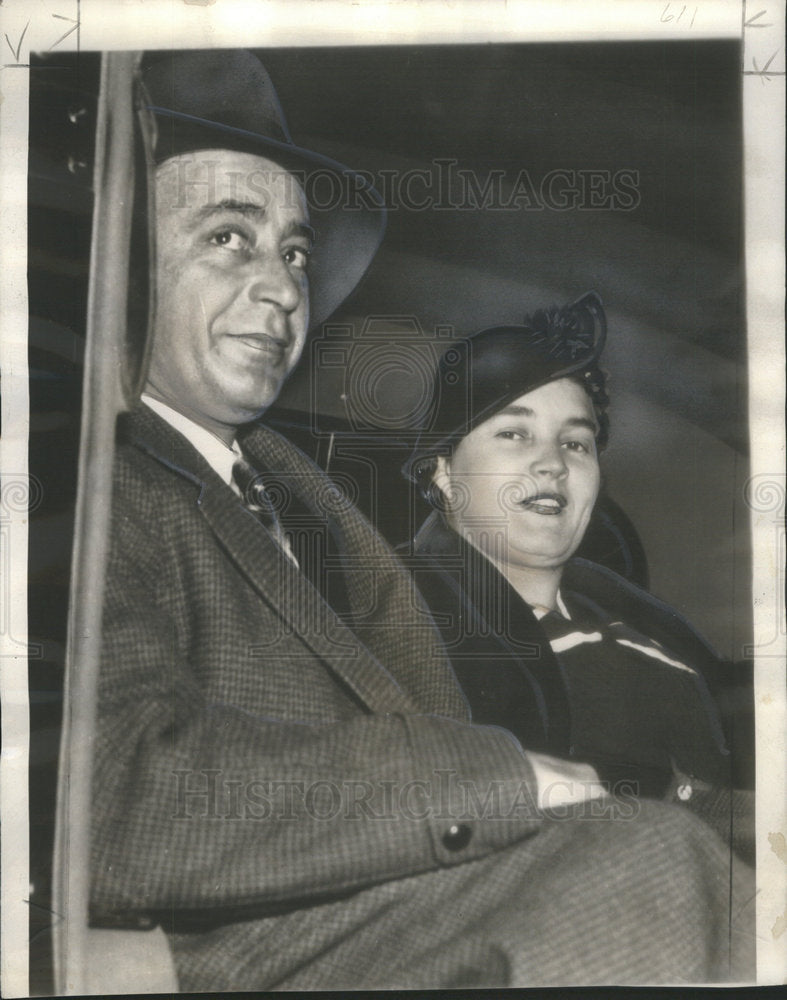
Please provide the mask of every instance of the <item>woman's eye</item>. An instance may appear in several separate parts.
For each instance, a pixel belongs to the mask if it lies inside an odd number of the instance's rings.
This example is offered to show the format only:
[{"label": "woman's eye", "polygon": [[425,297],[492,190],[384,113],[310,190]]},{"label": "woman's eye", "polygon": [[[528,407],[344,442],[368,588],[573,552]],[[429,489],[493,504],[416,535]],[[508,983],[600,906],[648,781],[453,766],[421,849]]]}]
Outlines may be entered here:
[{"label": "woman's eye", "polygon": [[501,438],[505,440],[524,440],[524,435],[519,432],[510,430],[502,430],[504,431],[499,431],[496,435],[497,438]]},{"label": "woman's eye", "polygon": [[225,229],[214,233],[210,238],[210,242],[219,247],[233,251],[240,251],[248,249],[249,243],[247,236],[243,233],[233,229]]},{"label": "woman's eye", "polygon": [[283,258],[286,264],[290,265],[299,270],[306,270],[307,268],[310,255],[310,251],[301,247],[289,247],[284,251]]},{"label": "woman's eye", "polygon": [[583,441],[572,440],[563,443],[563,447],[569,450],[584,453],[590,453],[590,447]]}]

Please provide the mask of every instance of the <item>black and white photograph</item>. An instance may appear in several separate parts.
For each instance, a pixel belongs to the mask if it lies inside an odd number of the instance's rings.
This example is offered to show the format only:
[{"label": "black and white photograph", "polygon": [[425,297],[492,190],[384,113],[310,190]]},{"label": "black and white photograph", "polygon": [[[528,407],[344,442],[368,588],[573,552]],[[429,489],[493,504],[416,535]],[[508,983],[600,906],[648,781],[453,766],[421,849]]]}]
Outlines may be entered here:
[{"label": "black and white photograph", "polygon": [[784,51],[766,54],[785,12],[739,4],[607,4],[581,18],[576,4],[542,5],[463,4],[299,4],[302,30],[280,5],[109,3],[2,6],[4,221],[10,237],[3,256],[3,983],[5,996],[777,984],[787,972],[784,627],[783,151]]}]

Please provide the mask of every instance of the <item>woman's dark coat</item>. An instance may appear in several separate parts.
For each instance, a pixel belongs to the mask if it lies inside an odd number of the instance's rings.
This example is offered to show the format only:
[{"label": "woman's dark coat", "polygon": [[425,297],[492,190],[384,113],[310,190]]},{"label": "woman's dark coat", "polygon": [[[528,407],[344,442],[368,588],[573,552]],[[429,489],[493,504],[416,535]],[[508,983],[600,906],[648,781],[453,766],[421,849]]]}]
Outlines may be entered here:
[{"label": "woman's dark coat", "polygon": [[[721,827],[729,828],[730,790],[736,782],[719,706],[729,684],[731,669],[675,610],[603,566],[575,557],[566,566],[559,591],[572,620],[554,614],[540,620],[490,561],[456,534],[439,514],[433,512],[415,538],[412,557],[405,557],[442,633],[451,660],[476,722],[499,725],[511,730],[530,749],[593,763],[602,779],[642,795],[687,801]],[[550,644],[557,634],[572,633],[562,644],[570,646],[575,635],[602,633],[606,641],[576,645],[558,657]],[[655,655],[637,653],[638,646],[647,646]]]}]

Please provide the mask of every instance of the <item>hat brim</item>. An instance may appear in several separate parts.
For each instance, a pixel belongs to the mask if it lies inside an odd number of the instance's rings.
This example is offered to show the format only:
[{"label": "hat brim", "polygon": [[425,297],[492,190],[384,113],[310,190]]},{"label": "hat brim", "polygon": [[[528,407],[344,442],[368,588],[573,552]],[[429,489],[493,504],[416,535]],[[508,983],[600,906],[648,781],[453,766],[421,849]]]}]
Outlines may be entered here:
[{"label": "hat brim", "polygon": [[[422,429],[410,456],[401,468],[402,476],[417,484],[415,468],[420,461],[441,454],[447,454],[455,443],[520,397],[553,381],[579,375],[596,365],[605,345],[607,328],[603,304],[597,293],[589,291],[566,309],[582,309],[592,323],[592,342],[572,360],[551,353],[546,343],[526,345],[522,344],[525,327],[490,327],[452,345],[441,358],[435,376],[433,396],[436,404],[444,393],[442,413],[438,407],[435,420],[440,430]],[[444,361],[451,351],[457,356],[458,364],[444,368]],[[453,367],[461,369],[464,379],[456,377]],[[452,404],[450,409],[444,405],[447,400]]]},{"label": "hat brim", "polygon": [[510,386],[485,407],[477,412],[474,419],[463,426],[458,426],[441,435],[420,434],[414,451],[401,468],[401,474],[412,482],[417,484],[418,478],[415,472],[415,466],[423,460],[441,455],[449,455],[454,445],[487,420],[525,394],[532,392],[553,381],[579,374],[588,365],[584,360],[581,364],[574,364],[549,372],[538,378],[529,378],[525,386],[519,385]]},{"label": "hat brim", "polygon": [[[358,285],[375,255],[384,235],[387,213],[382,197],[365,176],[333,159],[289,142],[152,105],[146,105],[144,109],[155,117],[157,131],[156,160],[162,162],[170,157],[206,149],[230,149],[265,157],[294,174],[304,187],[309,205],[310,221],[317,234],[309,265],[310,300],[310,327],[315,328],[329,317]],[[317,201],[318,182],[325,197]]]}]

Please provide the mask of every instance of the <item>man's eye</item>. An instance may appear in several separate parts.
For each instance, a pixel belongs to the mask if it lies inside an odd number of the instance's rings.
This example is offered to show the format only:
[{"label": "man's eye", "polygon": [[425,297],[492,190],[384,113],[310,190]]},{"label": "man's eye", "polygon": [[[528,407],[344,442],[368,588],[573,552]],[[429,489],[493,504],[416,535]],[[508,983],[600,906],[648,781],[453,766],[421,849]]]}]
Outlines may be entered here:
[{"label": "man's eye", "polygon": [[495,437],[507,440],[524,440],[524,435],[519,432],[511,430],[502,430],[497,433]]},{"label": "man's eye", "polygon": [[289,247],[284,251],[283,256],[285,263],[294,267],[299,270],[306,270],[307,268],[310,255],[310,251],[301,247]]},{"label": "man's eye", "polygon": [[590,453],[590,447],[586,442],[575,440],[571,440],[563,443],[563,447],[569,450],[584,453]]},{"label": "man's eye", "polygon": [[224,229],[213,234],[210,238],[210,242],[219,247],[233,251],[240,251],[248,249],[249,243],[248,237],[243,233],[234,229]]}]

